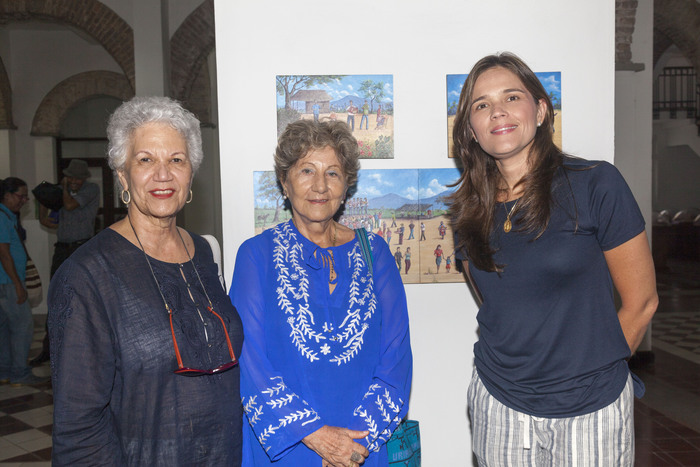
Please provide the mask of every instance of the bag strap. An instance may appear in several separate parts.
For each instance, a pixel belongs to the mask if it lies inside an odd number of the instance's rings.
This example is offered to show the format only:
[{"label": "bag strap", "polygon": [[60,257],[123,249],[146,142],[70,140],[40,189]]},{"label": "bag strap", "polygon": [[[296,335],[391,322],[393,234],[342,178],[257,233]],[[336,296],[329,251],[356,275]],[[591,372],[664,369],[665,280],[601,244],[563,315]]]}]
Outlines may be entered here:
[{"label": "bag strap", "polygon": [[371,276],[373,273],[373,256],[372,252],[371,245],[368,238],[367,232],[364,228],[354,229],[360,245],[363,258],[368,266],[369,272]]}]

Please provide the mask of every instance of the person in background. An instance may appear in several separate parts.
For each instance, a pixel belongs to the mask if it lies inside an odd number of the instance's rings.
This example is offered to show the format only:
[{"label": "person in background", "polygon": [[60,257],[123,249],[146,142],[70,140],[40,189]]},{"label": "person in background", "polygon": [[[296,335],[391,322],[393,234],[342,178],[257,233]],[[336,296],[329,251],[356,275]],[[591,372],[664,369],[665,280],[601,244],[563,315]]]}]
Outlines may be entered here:
[{"label": "person in background", "polygon": [[319,121],[320,110],[320,106],[317,101],[314,101],[314,103],[312,106],[312,110],[314,121],[317,122]]},{"label": "person in background", "polygon": [[[90,176],[87,162],[79,159],[72,159],[67,167],[63,171],[64,176],[61,182],[62,189],[63,205],[58,213],[58,223],[56,223],[45,206],[40,205],[40,221],[41,225],[57,231],[57,241],[55,245],[50,274],[51,278],[64,261],[83,244],[87,242],[94,234],[95,226],[95,219],[98,211],[100,191],[98,185],[87,181]],[[42,343],[42,351],[29,362],[33,366],[37,366],[50,359],[48,328]]]},{"label": "person in background", "polygon": [[[57,224],[52,222],[50,218],[42,215],[39,221],[46,227],[56,229],[57,240],[52,261],[51,272],[52,276],[64,261],[78,248],[85,243],[94,235],[95,221],[99,206],[99,197],[100,191],[98,185],[87,180],[90,176],[87,162],[79,159],[72,159],[67,167],[63,171],[64,176],[60,183],[63,189],[63,205],[59,212],[59,219]],[[40,212],[48,214],[48,210],[43,206]]]},{"label": "person in background", "polygon": [[10,383],[14,387],[47,383],[50,379],[34,375],[31,368],[26,364],[33,336],[33,319],[24,282],[27,256],[20,233],[17,215],[22,207],[28,200],[28,188],[24,181],[15,177],[9,177],[0,181],[0,384]]},{"label": "person in background", "polygon": [[185,465],[240,466],[242,413],[237,359],[244,338],[240,318],[222,287],[211,248],[205,239],[176,226],[176,216],[192,198],[192,180],[203,158],[199,120],[177,102],[165,97],[135,97],[115,110],[108,123],[108,161],[122,188],[120,199],[127,207],[127,217],[103,230],[65,260],[52,279],[48,296],[54,407],[52,462],[53,466],[92,465]]},{"label": "person in background", "polygon": [[397,266],[400,274],[401,270],[403,258],[403,255],[401,251],[400,247],[397,246],[394,256]]},{"label": "person in background", "polygon": [[368,130],[368,119],[370,112],[370,107],[366,100],[365,99],[364,103],[361,108],[362,112],[362,115],[359,128],[361,130],[362,128],[363,122],[365,126],[365,130]]},{"label": "person in background", "polygon": [[[406,297],[392,253],[379,236],[360,229],[354,231],[334,221],[349,189],[356,183],[359,168],[358,146],[347,125],[340,122],[315,123],[308,119],[289,124],[279,139],[275,157],[275,173],[292,210],[292,219],[242,243],[237,255],[230,297],[241,315],[246,336],[241,358],[241,394],[249,426],[244,431],[243,465],[252,467],[271,466],[288,467],[311,466],[327,467],[388,466],[386,443],[408,410],[412,365]],[[360,240],[365,236],[373,257],[371,270]]]},{"label": "person in background", "polygon": [[[548,93],[532,70],[518,57],[508,52],[484,57],[475,64],[463,85],[454,127],[454,150],[464,169],[452,198],[453,226],[457,236],[457,254],[468,263],[468,271],[483,300],[477,316],[480,333],[474,348],[475,368],[467,396],[473,436],[473,450],[480,465],[540,465],[633,466],[634,458],[633,392],[641,397],[644,385],[631,373],[626,360],[635,352],[658,305],[653,264],[641,212],[627,184],[615,167],[605,161],[590,161],[566,155],[553,143],[554,114]],[[621,307],[616,310],[613,287],[620,293]]]},{"label": "person in background", "polygon": [[346,109],[347,115],[347,124],[351,129],[351,131],[354,131],[355,115],[357,114],[358,110],[357,106],[354,105],[352,100],[350,100],[349,105]]},{"label": "person in background", "polygon": [[434,251],[435,260],[437,271],[438,274],[439,272],[443,257],[443,251],[440,244],[439,243]]},{"label": "person in background", "polygon": [[376,116],[376,125],[375,130],[385,127],[386,123],[386,117],[382,112],[381,104],[379,104],[377,109]]}]

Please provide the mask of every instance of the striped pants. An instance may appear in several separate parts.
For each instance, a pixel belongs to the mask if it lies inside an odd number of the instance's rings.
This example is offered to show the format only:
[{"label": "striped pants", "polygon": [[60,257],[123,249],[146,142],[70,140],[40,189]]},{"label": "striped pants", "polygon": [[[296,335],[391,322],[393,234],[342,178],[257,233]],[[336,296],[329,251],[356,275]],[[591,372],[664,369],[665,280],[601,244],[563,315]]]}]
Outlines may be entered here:
[{"label": "striped pants", "polygon": [[569,418],[546,418],[530,416],[506,407],[490,395],[475,370],[469,389],[468,399],[473,437],[473,450],[480,466],[498,467],[511,466],[546,466],[559,467],[566,466],[593,467],[634,466],[634,454],[633,387],[631,375],[619,399],[596,412]]}]

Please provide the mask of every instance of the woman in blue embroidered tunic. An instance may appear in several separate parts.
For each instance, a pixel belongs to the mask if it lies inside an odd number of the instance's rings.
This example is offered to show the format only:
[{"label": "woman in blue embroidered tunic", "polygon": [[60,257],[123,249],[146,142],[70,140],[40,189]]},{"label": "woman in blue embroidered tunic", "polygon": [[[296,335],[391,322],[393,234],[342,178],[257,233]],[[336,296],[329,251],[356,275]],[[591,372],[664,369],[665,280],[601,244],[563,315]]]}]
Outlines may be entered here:
[{"label": "woman in blue embroidered tunic", "polygon": [[355,184],[359,167],[357,143],[343,122],[315,123],[304,119],[289,125],[279,140],[275,156],[276,175],[292,210],[293,218],[245,242],[238,251],[230,295],[243,320],[246,338],[241,357],[241,393],[249,427],[244,429],[243,466],[277,465],[282,466],[380,466],[388,464],[385,444],[408,410],[412,365],[406,301],[403,286],[391,252],[380,237],[367,233],[374,263],[365,260],[357,234],[334,220],[350,186]]},{"label": "woman in blue embroidered tunic", "polygon": [[[607,162],[591,162],[564,155],[552,142],[554,115],[549,96],[535,74],[517,56],[505,53],[484,57],[473,68],[464,84],[454,127],[455,153],[463,162],[464,170],[453,198],[454,227],[460,239],[458,252],[465,250],[469,273],[484,299],[477,316],[481,332],[475,347],[475,370],[468,396],[473,435],[473,448],[480,465],[634,465],[633,391],[640,395],[641,383],[630,375],[626,360],[638,347],[657,304],[654,271],[641,213],[630,191],[618,171]],[[618,312],[613,299],[613,286],[619,292],[622,305]]]},{"label": "woman in blue embroidered tunic", "polygon": [[54,400],[52,465],[195,465],[240,466],[242,411],[239,393],[239,370],[236,363],[243,339],[241,322],[218,278],[218,270],[207,241],[176,226],[176,216],[191,196],[192,177],[203,159],[199,121],[174,101],[164,97],[136,98],[121,105],[109,120],[109,163],[122,186],[121,200],[127,205],[128,215],[80,247],[58,270],[51,282],[49,294],[49,326]]}]

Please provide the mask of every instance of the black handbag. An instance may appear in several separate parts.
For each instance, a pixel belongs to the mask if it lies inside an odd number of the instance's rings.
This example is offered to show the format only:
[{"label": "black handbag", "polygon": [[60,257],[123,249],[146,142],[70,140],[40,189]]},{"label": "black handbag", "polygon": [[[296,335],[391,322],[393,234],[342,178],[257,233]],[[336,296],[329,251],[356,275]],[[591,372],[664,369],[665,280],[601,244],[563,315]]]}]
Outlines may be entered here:
[{"label": "black handbag", "polygon": [[46,181],[43,181],[33,189],[32,193],[39,203],[52,210],[57,211],[63,206],[63,191],[60,185],[53,184]]}]

